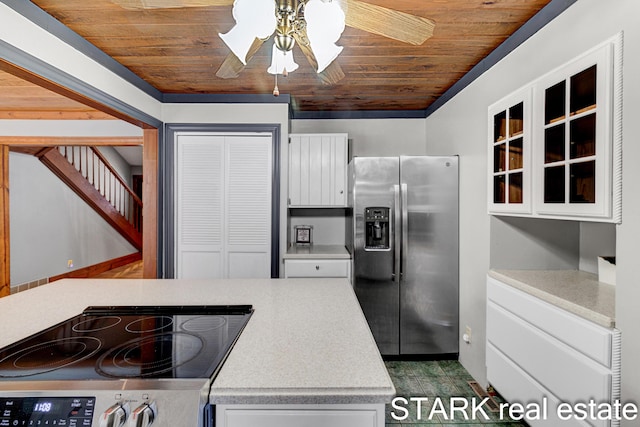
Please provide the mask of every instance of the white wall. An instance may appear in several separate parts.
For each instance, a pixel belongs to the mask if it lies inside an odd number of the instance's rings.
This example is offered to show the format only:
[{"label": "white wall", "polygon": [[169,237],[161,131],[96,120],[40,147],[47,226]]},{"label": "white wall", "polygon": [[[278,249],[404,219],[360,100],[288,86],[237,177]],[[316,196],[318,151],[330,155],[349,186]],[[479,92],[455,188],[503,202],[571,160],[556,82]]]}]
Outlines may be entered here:
[{"label": "white wall", "polygon": [[16,285],[68,272],[67,261],[71,259],[76,269],[128,254],[138,252],[82,200],[50,171],[34,156],[10,153],[10,186],[11,286]]},{"label": "white wall", "polygon": [[425,139],[426,140],[424,119],[324,119],[322,120],[291,120],[291,133],[348,133],[352,156],[386,156],[409,155],[426,155]]},{"label": "white wall", "polygon": [[470,325],[475,333],[471,345],[461,344],[461,362],[477,380],[486,382],[485,356],[485,275],[489,265],[489,218],[486,212],[487,189],[486,184],[487,163],[486,144],[488,106],[511,92],[568,61],[607,39],[624,29],[624,161],[623,221],[617,232],[618,279],[616,312],[617,324],[623,335],[623,399],[640,401],[640,371],[636,366],[640,357],[640,338],[636,329],[640,321],[637,305],[640,300],[638,245],[640,238],[640,200],[634,192],[632,183],[640,181],[640,169],[634,166],[640,158],[640,147],[636,139],[640,132],[640,84],[635,76],[640,75],[640,28],[637,24],[640,5],[636,0],[617,0],[613,2],[594,0],[580,0],[429,117],[426,122],[427,136],[427,151],[431,154],[455,151],[461,155],[461,248],[461,326]]}]

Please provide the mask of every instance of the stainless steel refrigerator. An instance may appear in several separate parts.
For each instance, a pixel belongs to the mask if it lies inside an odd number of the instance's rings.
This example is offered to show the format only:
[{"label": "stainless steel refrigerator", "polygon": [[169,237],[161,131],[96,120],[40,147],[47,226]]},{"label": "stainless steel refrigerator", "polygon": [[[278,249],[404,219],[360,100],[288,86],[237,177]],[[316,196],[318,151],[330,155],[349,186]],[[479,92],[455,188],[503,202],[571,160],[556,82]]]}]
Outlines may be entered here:
[{"label": "stainless steel refrigerator", "polygon": [[354,157],[349,166],[349,201],[350,213],[347,225],[347,244],[353,256],[352,281],[357,296],[381,353],[385,355],[453,355],[459,352],[459,296],[458,235],[458,156],[402,156],[398,157]]}]

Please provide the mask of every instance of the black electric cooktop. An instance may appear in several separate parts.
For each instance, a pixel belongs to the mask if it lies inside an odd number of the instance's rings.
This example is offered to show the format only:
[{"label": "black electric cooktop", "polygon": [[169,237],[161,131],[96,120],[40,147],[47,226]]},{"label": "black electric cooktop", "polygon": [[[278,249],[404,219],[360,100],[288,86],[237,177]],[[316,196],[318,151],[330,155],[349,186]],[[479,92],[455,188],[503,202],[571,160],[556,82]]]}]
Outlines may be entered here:
[{"label": "black electric cooktop", "polygon": [[157,306],[89,307],[81,314],[0,350],[0,381],[79,380],[190,378],[212,378],[251,316],[253,307],[248,306]]}]

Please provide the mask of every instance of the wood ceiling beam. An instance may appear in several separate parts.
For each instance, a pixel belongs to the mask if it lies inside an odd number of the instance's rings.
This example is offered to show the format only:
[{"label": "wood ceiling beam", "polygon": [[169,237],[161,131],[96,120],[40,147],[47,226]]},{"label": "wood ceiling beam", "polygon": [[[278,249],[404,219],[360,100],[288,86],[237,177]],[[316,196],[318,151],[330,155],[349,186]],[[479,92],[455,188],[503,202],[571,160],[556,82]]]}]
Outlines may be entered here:
[{"label": "wood ceiling beam", "polygon": [[58,146],[142,146],[144,141],[143,136],[137,137],[64,137],[32,136],[0,136],[0,145],[15,146],[45,147]]},{"label": "wood ceiling beam", "polygon": [[69,89],[9,62],[0,58],[0,70],[11,74],[26,81],[30,82],[48,90],[108,114],[116,118],[135,125],[142,128],[150,128],[151,126],[139,120],[133,118],[111,107],[105,105],[86,96]]},{"label": "wood ceiling beam", "polygon": [[0,120],[115,120],[115,118],[109,114],[94,110],[90,111],[56,111],[34,110],[20,110],[14,109],[12,110],[0,110]]}]

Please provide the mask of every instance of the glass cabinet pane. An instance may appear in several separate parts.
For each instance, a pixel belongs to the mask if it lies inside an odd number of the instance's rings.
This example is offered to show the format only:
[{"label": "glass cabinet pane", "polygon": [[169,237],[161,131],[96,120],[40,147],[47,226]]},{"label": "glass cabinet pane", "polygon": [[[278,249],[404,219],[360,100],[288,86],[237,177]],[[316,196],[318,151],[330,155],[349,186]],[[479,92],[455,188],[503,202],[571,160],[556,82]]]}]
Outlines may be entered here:
[{"label": "glass cabinet pane", "polygon": [[506,170],[506,143],[502,143],[494,146],[494,172],[502,172]]},{"label": "glass cabinet pane", "polygon": [[550,124],[565,118],[566,102],[566,82],[563,81],[545,90],[545,103],[544,107],[545,115],[545,124]]},{"label": "glass cabinet pane", "polygon": [[494,176],[493,195],[494,203],[505,203],[506,197],[505,175]]},{"label": "glass cabinet pane", "polygon": [[557,166],[555,167],[551,167],[545,168],[544,175],[544,203],[565,203],[565,166]]},{"label": "glass cabinet pane", "polygon": [[573,120],[570,125],[570,158],[574,159],[584,157],[596,155],[595,145],[596,125],[596,112]]},{"label": "glass cabinet pane", "polygon": [[523,138],[519,138],[509,142],[509,170],[519,169],[523,168]]},{"label": "glass cabinet pane", "polygon": [[550,163],[565,160],[565,124],[563,123],[545,129],[545,134],[544,139],[545,149],[544,153],[545,157],[545,163]]},{"label": "glass cabinet pane", "polygon": [[488,198],[489,212],[494,213],[529,214],[531,201],[530,152],[531,136],[530,125],[531,114],[530,105],[532,94],[530,89],[525,92],[512,95],[489,108],[488,122],[489,130],[489,143],[488,150],[489,164],[489,193]]},{"label": "glass cabinet pane", "polygon": [[500,141],[506,138],[507,133],[506,127],[507,123],[506,118],[506,111],[502,111],[502,112],[494,116],[494,137],[493,141],[496,142]]},{"label": "glass cabinet pane", "polygon": [[571,77],[570,82],[570,109],[571,115],[578,114],[596,107],[596,88],[597,66],[595,65]]},{"label": "glass cabinet pane", "polygon": [[523,103],[519,103],[509,109],[509,137],[517,136],[523,132],[524,118],[524,110]]},{"label": "glass cabinet pane", "polygon": [[508,175],[509,181],[509,203],[515,203],[519,204],[523,203],[523,197],[522,193],[523,185],[523,172],[518,172],[516,173],[512,173]]},{"label": "glass cabinet pane", "polygon": [[595,161],[588,161],[576,163],[570,165],[570,203],[595,203]]}]

